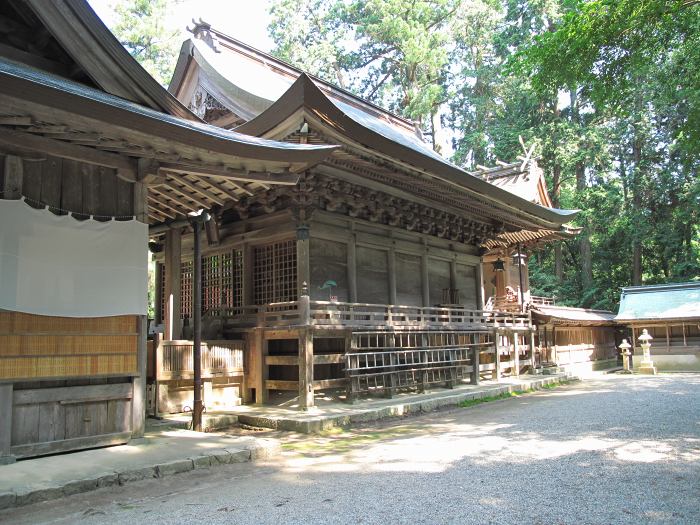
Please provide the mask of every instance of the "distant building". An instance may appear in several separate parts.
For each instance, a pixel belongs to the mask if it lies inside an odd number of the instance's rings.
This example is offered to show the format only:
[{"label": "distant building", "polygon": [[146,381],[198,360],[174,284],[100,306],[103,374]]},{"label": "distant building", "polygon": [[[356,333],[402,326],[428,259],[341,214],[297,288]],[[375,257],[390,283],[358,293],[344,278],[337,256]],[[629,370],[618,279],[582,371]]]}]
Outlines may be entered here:
[{"label": "distant building", "polygon": [[637,339],[642,330],[647,329],[652,338],[652,355],[655,365],[662,370],[676,371],[700,370],[700,282],[683,283],[627,287],[622,290],[619,312],[615,319],[616,323],[629,327],[632,332],[632,339],[636,354],[640,352]]}]

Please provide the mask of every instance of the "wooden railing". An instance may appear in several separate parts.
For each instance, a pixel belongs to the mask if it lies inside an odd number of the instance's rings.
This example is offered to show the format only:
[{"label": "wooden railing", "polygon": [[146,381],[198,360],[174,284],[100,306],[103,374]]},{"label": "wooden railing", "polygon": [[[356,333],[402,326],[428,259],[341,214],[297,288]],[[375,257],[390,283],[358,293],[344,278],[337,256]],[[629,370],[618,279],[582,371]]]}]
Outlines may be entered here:
[{"label": "wooden railing", "polygon": [[529,303],[534,305],[553,306],[556,304],[556,299],[553,297],[534,296],[530,296],[530,299]]},{"label": "wooden railing", "polygon": [[527,327],[530,323],[530,315],[519,311],[475,310],[459,307],[427,307],[322,301],[311,301],[306,297],[302,296],[301,300],[237,308],[222,308],[208,311],[207,315],[225,317],[229,323],[242,326],[257,326],[274,327],[300,325],[351,327],[372,327],[467,328],[500,326],[505,327]]},{"label": "wooden railing", "polygon": [[[201,350],[202,358],[202,377],[227,376],[239,375],[243,374],[243,363],[244,341],[212,341],[202,342]],[[176,340],[174,341],[161,341],[157,349],[156,360],[156,371],[158,380],[184,379],[193,379],[193,341]]]}]

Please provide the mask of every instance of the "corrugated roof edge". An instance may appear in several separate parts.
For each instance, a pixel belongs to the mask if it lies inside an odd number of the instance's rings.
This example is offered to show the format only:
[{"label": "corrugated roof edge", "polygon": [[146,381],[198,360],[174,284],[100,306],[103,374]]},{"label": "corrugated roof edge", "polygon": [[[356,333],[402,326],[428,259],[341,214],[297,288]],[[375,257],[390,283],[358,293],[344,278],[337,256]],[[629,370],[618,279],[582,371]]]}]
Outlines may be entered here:
[{"label": "corrugated roof edge", "polygon": [[670,291],[689,289],[700,289],[700,281],[689,281],[691,282],[647,285],[640,285],[627,287],[623,287],[622,290],[623,295],[629,293],[642,293],[647,292]]}]

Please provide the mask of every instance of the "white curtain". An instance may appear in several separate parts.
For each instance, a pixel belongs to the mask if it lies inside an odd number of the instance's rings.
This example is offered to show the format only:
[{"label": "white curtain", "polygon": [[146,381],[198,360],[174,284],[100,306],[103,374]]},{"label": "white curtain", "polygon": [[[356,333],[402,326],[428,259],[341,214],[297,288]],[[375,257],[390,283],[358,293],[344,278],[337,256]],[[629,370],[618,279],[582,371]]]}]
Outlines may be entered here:
[{"label": "white curtain", "polygon": [[36,210],[20,200],[0,200],[0,309],[52,316],[81,317],[96,317],[147,313],[147,225],[135,220],[100,222],[91,219],[79,221],[69,215],[59,216],[47,210]]}]

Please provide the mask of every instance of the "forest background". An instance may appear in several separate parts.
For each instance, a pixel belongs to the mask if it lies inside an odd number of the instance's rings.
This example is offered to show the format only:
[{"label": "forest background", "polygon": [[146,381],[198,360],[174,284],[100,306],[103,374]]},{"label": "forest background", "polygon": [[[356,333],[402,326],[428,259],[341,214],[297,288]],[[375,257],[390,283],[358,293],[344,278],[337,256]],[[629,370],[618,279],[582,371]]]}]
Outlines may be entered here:
[{"label": "forest background", "polygon": [[[556,297],[558,304],[617,310],[621,286],[700,280],[700,0],[271,0],[268,31],[275,45],[271,53],[314,75],[335,84],[415,122],[434,149],[466,169],[494,165],[497,160],[513,161],[523,153],[520,136],[528,146],[533,145],[556,207],[581,209],[575,223],[584,229],[576,238],[548,244],[532,253],[529,265],[533,295]],[[165,0],[120,0],[115,7],[116,18],[109,25],[128,50],[163,84],[168,84],[181,41],[160,23],[172,3]]]}]

